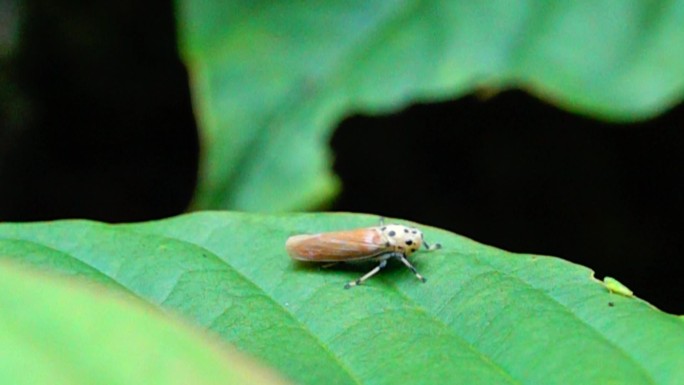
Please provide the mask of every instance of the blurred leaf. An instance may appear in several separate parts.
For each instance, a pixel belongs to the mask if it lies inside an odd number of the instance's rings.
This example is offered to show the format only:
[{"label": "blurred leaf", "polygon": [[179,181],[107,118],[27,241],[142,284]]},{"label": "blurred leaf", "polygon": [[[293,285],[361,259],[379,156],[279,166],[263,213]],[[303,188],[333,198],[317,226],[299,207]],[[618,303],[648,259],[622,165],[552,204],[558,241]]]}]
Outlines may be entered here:
[{"label": "blurred leaf", "polygon": [[[221,212],[203,212],[156,222],[126,225],[111,225],[82,221],[0,225],[0,255],[50,270],[60,260],[70,260],[80,275],[87,265],[91,274],[97,274],[142,299],[180,313],[303,384],[432,384],[436,383],[581,385],[600,384],[681,384],[684,377],[684,325],[678,317],[661,312],[640,299],[611,293],[588,269],[556,258],[508,253],[438,229],[424,228],[427,240],[442,242],[443,250],[415,255],[415,264],[429,282],[422,284],[403,267],[389,268],[360,287],[344,291],[343,285],[368,270],[320,269],[291,262],[283,247],[289,235],[375,225],[376,217],[347,214],[319,214],[267,216]],[[25,259],[20,245],[25,244],[30,256],[44,250],[50,257]],[[58,263],[64,273],[68,264]]]},{"label": "blurred leaf", "polygon": [[[139,302],[115,297],[110,293],[82,283],[40,275],[17,267],[5,261],[0,264],[0,367],[0,383],[17,385],[24,384],[100,384],[283,384],[263,369],[235,353],[229,352],[188,327],[177,322],[172,322],[162,314],[144,307]],[[64,259],[72,258],[64,254]]]},{"label": "blurred leaf", "polygon": [[334,127],[343,117],[355,113],[387,113],[416,102],[431,102],[458,97],[480,88],[492,91],[519,86],[570,110],[609,120],[628,121],[652,117],[680,100],[684,87],[684,0],[664,2],[641,0],[603,1],[452,1],[448,2],[386,1],[312,1],[291,2],[178,0],[178,13],[182,55],[191,73],[194,102],[202,134],[204,154],[196,203],[197,208],[226,208],[255,211],[286,211],[318,207],[336,192],[338,184],[330,169],[330,155],[327,145]]},{"label": "blurred leaf", "polygon": [[11,56],[16,48],[18,41],[19,32],[20,6],[21,0],[2,0],[0,3],[0,70],[4,71],[5,70],[3,61]]}]

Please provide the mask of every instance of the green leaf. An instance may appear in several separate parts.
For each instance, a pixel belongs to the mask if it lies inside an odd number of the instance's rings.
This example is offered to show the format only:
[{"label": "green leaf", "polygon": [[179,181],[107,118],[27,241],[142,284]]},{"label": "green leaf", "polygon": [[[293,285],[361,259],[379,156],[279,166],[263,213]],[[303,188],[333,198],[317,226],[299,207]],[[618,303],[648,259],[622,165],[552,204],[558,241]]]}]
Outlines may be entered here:
[{"label": "green leaf", "polygon": [[[0,369],[0,384],[103,384],[284,384],[269,373],[248,360],[210,340],[205,336],[128,296],[114,295],[95,286],[33,272],[4,261],[0,264]],[[35,248],[29,242],[28,253],[35,255]],[[75,260],[67,254],[61,254],[64,260]],[[75,270],[79,269],[78,264],[72,264]],[[46,255],[51,253],[45,248]]]},{"label": "green leaf", "polygon": [[652,117],[680,101],[684,90],[684,0],[662,2],[642,0],[603,1],[589,0],[567,2],[556,0],[479,2],[475,1],[345,1],[291,2],[178,0],[178,21],[182,55],[191,73],[193,97],[204,148],[196,208],[227,208],[254,211],[297,210],[319,206],[334,194],[339,184],[329,169],[331,157],[327,145],[333,128],[343,117],[355,113],[386,113],[416,102],[433,102],[457,97],[481,88],[492,90],[519,87],[570,110],[608,120],[627,121]]},{"label": "green leaf", "polygon": [[[161,221],[126,225],[112,225],[83,221],[0,225],[0,256],[51,270],[57,264],[64,273],[73,265],[73,274],[88,274],[149,302],[181,314],[216,333],[245,352],[258,357],[301,384],[419,384],[442,383],[505,384],[681,384],[684,377],[684,325],[678,317],[661,312],[639,298],[612,294],[588,269],[557,258],[508,253],[438,229],[424,227],[426,240],[444,244],[442,250],[417,253],[413,261],[429,282],[422,284],[404,267],[393,265],[360,287],[344,291],[343,285],[370,269],[321,269],[292,262],[284,250],[285,239],[293,234],[345,229],[376,224],[377,217],[347,214],[310,214],[269,216],[223,212],[202,212]],[[44,249],[45,259],[34,256]]]}]

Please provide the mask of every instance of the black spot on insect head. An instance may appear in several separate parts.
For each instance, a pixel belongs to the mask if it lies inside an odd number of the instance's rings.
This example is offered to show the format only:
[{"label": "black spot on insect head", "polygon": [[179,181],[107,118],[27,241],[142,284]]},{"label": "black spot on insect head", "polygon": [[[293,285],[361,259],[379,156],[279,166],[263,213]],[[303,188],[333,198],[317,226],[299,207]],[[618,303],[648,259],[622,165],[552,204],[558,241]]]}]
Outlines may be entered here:
[{"label": "black spot on insect head", "polygon": [[404,233],[409,233],[409,230],[405,228],[404,231]]},{"label": "black spot on insect head", "polygon": [[411,252],[415,252],[417,249],[415,248],[411,248]]},{"label": "black spot on insect head", "polygon": [[410,239],[409,239],[405,241],[406,246],[407,245],[410,245],[414,242]]},{"label": "black spot on insect head", "polygon": [[412,234],[417,234],[417,230],[412,230]]},{"label": "black spot on insect head", "polygon": [[389,236],[394,237],[396,234],[396,232],[394,231],[390,231],[388,234]]},{"label": "black spot on insect head", "polygon": [[385,231],[386,230],[386,226],[382,226],[384,227],[381,227],[381,231]]}]

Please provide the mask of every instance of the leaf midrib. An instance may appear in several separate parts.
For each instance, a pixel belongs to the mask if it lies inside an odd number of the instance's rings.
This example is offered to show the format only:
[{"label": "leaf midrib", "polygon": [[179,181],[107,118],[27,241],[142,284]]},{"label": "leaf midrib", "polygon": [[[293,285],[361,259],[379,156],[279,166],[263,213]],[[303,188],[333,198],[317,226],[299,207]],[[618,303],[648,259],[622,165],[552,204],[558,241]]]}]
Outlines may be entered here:
[{"label": "leaf midrib", "polygon": [[[509,382],[517,384],[522,384],[507,373],[504,368],[497,363],[489,359],[484,353],[480,351],[468,341],[459,335],[450,327],[445,327],[445,330],[449,330],[457,340],[461,341],[477,354],[485,365],[493,367],[496,373],[500,373]],[[240,276],[258,288],[266,295],[276,303],[290,315],[301,325],[303,326],[303,330],[312,336],[328,351],[332,353],[318,337],[318,336],[303,323],[299,321],[299,318],[286,307],[279,302],[272,296],[257,282],[249,278],[235,267],[224,261],[229,266],[237,272]],[[417,305],[413,307],[420,313],[425,314],[427,319],[433,320],[444,326],[447,326],[442,320],[437,317],[430,317],[430,313],[424,308]],[[210,239],[216,231],[223,228],[219,226],[213,228],[210,233],[205,239]],[[282,228],[266,224],[271,229],[280,231]],[[394,289],[401,297],[409,299],[404,293]],[[181,240],[189,243],[194,245],[193,241]],[[410,301],[415,304],[416,302],[412,300]],[[214,254],[216,254],[212,251],[208,250]],[[338,355],[332,354],[336,357]],[[220,256],[219,259],[223,260]]]},{"label": "leaf midrib", "polygon": [[[578,323],[589,330],[593,334],[598,336],[600,340],[612,347],[624,357],[635,365],[649,382],[655,385],[656,383],[649,371],[635,358],[628,354],[626,350],[609,339],[590,323],[581,318],[576,314],[566,305],[556,298],[544,290],[533,285],[520,277],[514,276],[486,261],[484,261],[475,254],[469,255],[479,263],[487,266],[493,271],[515,280],[534,291],[542,294],[541,298],[547,298],[561,308],[565,313],[569,313]],[[516,383],[520,383],[518,380],[511,376],[501,364],[493,360],[464,337],[458,334],[458,331],[449,326],[448,323],[436,314],[432,315],[429,310],[418,304],[418,302],[412,299],[404,292],[393,286],[394,291],[404,298],[409,299],[416,309],[421,311],[428,316],[428,319],[438,320],[439,324],[446,325],[446,329],[451,331],[458,339],[462,341],[481,357],[486,364],[492,363],[495,368]],[[211,228],[211,232],[204,240],[212,238],[213,234],[221,229],[221,225]],[[261,225],[267,227],[275,231],[281,231],[283,227],[275,226],[269,223]],[[247,279],[265,293],[268,294],[258,283],[245,277]],[[306,329],[308,333],[313,335],[313,332]],[[299,322],[295,314],[293,314],[294,318]],[[454,236],[454,234],[447,232],[450,236]],[[235,270],[244,276],[238,269]]]}]

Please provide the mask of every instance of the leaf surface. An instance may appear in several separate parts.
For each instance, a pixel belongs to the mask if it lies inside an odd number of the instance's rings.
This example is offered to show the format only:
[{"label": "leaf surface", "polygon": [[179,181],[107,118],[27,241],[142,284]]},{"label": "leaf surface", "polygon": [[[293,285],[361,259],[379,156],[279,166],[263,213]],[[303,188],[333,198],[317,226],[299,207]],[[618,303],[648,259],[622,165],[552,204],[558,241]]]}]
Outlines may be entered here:
[{"label": "leaf surface", "polygon": [[[168,317],[128,295],[115,295],[99,286],[36,273],[25,268],[20,268],[4,259],[0,264],[0,369],[0,383],[17,385],[56,384],[78,385],[83,384],[186,384],[211,385],[250,384],[267,385],[285,384],[265,369],[218,344],[187,325]],[[81,275],[80,264],[71,264],[74,273]],[[67,262],[74,259],[61,253],[59,258]],[[36,249],[29,245],[29,255],[36,256]],[[51,254],[46,247],[43,251],[50,259]],[[0,248],[3,253],[7,251],[4,242]],[[105,275],[99,273],[101,280],[108,281]],[[30,258],[31,263],[40,263],[38,259]]]},{"label": "leaf surface", "polygon": [[[306,214],[271,216],[222,212],[202,212],[155,222],[124,225],[111,225],[81,221],[0,225],[0,256],[51,269],[56,263],[45,264],[35,257],[25,259],[19,245],[25,242],[30,253],[36,253],[35,244],[55,252],[74,266],[74,274],[82,274],[80,266],[87,266],[115,290],[123,290],[153,304],[177,312],[212,331],[245,352],[258,357],[298,383],[375,384],[474,383],[499,384],[680,384],[684,376],[684,325],[678,317],[661,312],[639,298],[611,293],[588,269],[557,258],[508,253],[438,229],[424,227],[426,240],[442,242],[443,250],[418,253],[413,260],[428,282],[423,285],[404,267],[394,264],[363,286],[344,291],[343,286],[372,267],[322,269],[292,262],[283,249],[289,235],[345,229],[373,225],[376,217],[348,214]],[[10,241],[13,246],[10,253],[5,246]]]},{"label": "leaf surface", "polygon": [[352,1],[333,0],[293,2],[177,0],[182,55],[191,73],[193,97],[202,137],[203,153],[196,207],[269,212],[315,208],[328,200],[338,190],[338,182],[330,170],[331,157],[327,145],[332,131],[343,117],[356,113],[384,114],[417,102],[432,102],[455,98],[482,88],[490,93],[509,88],[522,88],[566,109],[604,119],[628,122],[653,116],[679,102],[684,91],[684,0],[662,2],[643,0],[605,1],[587,0],[575,1],[545,0],[476,2],[463,0],[441,2],[406,0]]}]

